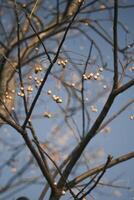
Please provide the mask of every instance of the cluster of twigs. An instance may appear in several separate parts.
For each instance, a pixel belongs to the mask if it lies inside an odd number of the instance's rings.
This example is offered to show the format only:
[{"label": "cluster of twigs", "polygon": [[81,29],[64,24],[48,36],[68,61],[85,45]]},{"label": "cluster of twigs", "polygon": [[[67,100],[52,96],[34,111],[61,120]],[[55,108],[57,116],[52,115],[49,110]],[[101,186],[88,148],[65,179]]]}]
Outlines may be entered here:
[{"label": "cluster of twigs", "polygon": [[[118,95],[124,92],[134,85],[134,79],[129,80],[127,83],[120,84],[119,62],[118,54],[119,52],[123,54],[126,50],[126,48],[120,49],[118,42],[118,8],[120,7],[117,0],[114,1],[114,7],[104,7],[104,9],[114,9],[113,30],[113,40],[99,32],[89,21],[84,18],[80,17],[85,10],[96,4],[96,0],[84,4],[84,1],[73,0],[66,3],[66,8],[64,12],[60,14],[59,5],[59,1],[57,0],[57,9],[56,18],[49,24],[45,30],[37,30],[36,26],[42,27],[42,23],[39,18],[35,15],[35,11],[39,8],[41,3],[40,1],[36,1],[30,13],[29,6],[11,0],[10,2],[14,11],[16,22],[15,31],[16,29],[16,37],[12,40],[9,48],[1,42],[1,56],[2,54],[0,73],[0,125],[5,123],[14,128],[22,137],[26,145],[29,149],[44,177],[47,181],[47,185],[45,186],[39,199],[44,199],[49,187],[51,188],[50,200],[58,200],[68,191],[69,191],[73,199],[81,200],[85,197],[90,194],[93,189],[99,184],[100,180],[108,168],[130,159],[134,157],[134,151],[114,159],[110,156],[108,156],[106,163],[89,170],[71,180],[68,179],[77,162],[81,157],[85,149],[92,139],[109,123],[114,119],[130,105],[134,102],[132,99],[120,110],[106,121],[105,119],[110,109]],[[85,90],[85,81],[84,76],[86,73],[87,67],[91,58],[92,50],[94,47],[99,50],[95,41],[84,33],[86,37],[89,37],[90,43],[89,51],[82,74],[81,83],[82,86],[80,91],[81,95],[82,125],[82,134],[80,135],[79,142],[63,162],[59,166],[42,147],[32,123],[30,120],[32,114],[42,93],[44,87],[57,61],[60,57],[60,54],[70,30],[80,23],[87,23],[89,27],[95,31],[113,47],[113,83],[107,100],[98,116],[90,129],[91,130],[86,130],[86,117]],[[28,99],[26,98],[25,85],[23,78],[23,72],[22,70],[23,66],[30,62],[30,56],[34,48],[38,48],[40,45],[43,50],[44,55],[45,54],[49,64],[44,74],[44,76],[38,88],[37,92],[29,107],[28,104]],[[13,115],[15,103],[16,93],[18,83],[22,89],[22,96],[25,114],[25,118],[22,124]],[[59,33],[63,33],[56,52],[55,52],[52,57],[44,42],[48,38]],[[25,169],[33,162],[33,158],[31,158],[14,177],[9,180],[5,187],[0,189],[1,193],[3,193],[9,189],[14,181],[25,172]],[[91,178],[90,182],[89,180],[76,195],[73,190],[81,182],[89,178],[90,176]],[[19,15],[20,9],[25,17],[24,27],[20,26]],[[51,162],[56,173],[53,174],[48,163]],[[31,40],[25,48],[22,44],[28,40]],[[12,53],[12,49],[16,49],[17,53],[17,57],[13,56],[16,52]],[[15,57],[14,61],[10,61],[10,55]],[[29,29],[31,29],[32,34],[27,34]],[[18,81],[16,84],[16,76],[19,76]],[[81,28],[77,27],[79,31],[82,32]],[[59,174],[59,179],[56,183],[57,177]],[[30,131],[32,136],[29,136],[29,129]],[[101,52],[100,57],[103,63]],[[64,67],[64,62],[62,62],[62,66]],[[92,11],[97,12],[97,9]],[[36,57],[31,59],[36,59]]]}]

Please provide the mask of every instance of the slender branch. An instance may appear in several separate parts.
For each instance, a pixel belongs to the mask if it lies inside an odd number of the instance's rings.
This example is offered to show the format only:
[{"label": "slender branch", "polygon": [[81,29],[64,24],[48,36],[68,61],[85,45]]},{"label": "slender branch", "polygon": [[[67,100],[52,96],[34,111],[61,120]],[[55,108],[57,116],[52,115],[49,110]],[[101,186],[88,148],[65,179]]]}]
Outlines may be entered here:
[{"label": "slender branch", "polygon": [[84,192],[85,189],[94,181],[98,174],[97,172],[91,179],[88,183],[86,183],[84,187],[77,193],[76,197],[77,197]]},{"label": "slender branch", "polygon": [[55,187],[53,179],[51,177],[49,172],[41,159],[39,155],[35,149],[32,143],[27,134],[26,132],[24,135],[23,133],[23,137],[24,139],[26,144],[30,150],[31,152],[34,156],[40,168],[42,173],[48,182],[52,190],[53,191],[55,192],[56,191],[56,187]]},{"label": "slender branch", "polygon": [[[18,47],[18,69],[19,73],[20,85],[23,90],[22,91],[24,94],[23,99],[26,116],[28,113],[28,111],[26,98],[24,86],[22,77],[21,66],[21,61],[20,50],[21,52],[20,45],[20,26],[19,21],[18,14],[16,6],[17,6],[16,3],[15,1],[15,11],[17,23],[17,31]],[[44,162],[44,169],[48,171],[49,173],[49,170],[46,160],[44,156],[40,150],[41,149],[38,149],[43,162]],[[33,137],[36,141],[38,143],[39,143],[38,139],[36,135],[31,122],[27,122],[29,123],[31,132]],[[34,27],[32,25],[30,20],[28,16],[27,17],[28,19],[30,24],[32,27],[34,31],[35,31]],[[45,44],[42,44],[46,53],[48,56],[49,59],[49,54],[48,54],[44,45]],[[38,2],[39,1],[37,1],[35,5],[35,7]],[[51,178],[52,181],[52,179],[51,174],[49,174]],[[32,16],[32,11],[31,14],[30,16]],[[51,63],[51,60],[50,61]]]},{"label": "slender branch", "polygon": [[44,164],[45,169],[48,171],[51,178],[52,179],[53,179],[51,175],[49,167],[46,159],[43,153],[39,147],[40,144],[37,136],[34,130],[33,126],[31,122],[29,122],[29,127],[31,131],[33,137],[36,142],[36,145],[40,154],[41,157]]},{"label": "slender branch", "polygon": [[91,193],[91,192],[97,185],[102,177],[106,171],[108,167],[108,165],[112,159],[113,158],[109,155],[107,159],[107,161],[104,165],[103,169],[101,173],[91,188],[84,194],[83,194],[81,198],[78,198],[78,200],[83,200],[84,197]]},{"label": "slender branch", "polygon": [[132,104],[134,103],[134,99],[133,99],[128,102],[123,106],[121,108],[118,112],[115,113],[109,118],[105,121],[104,122],[100,127],[97,132],[100,132],[103,128],[107,126],[107,124],[108,124],[116,118],[118,117],[116,116],[118,116],[124,111]]},{"label": "slender branch", "polygon": [[[43,189],[39,198],[39,200],[43,200],[45,196],[47,191],[48,191],[49,187],[49,186],[47,183],[46,185]],[[59,170],[62,171],[62,170],[69,160],[70,158],[69,157],[63,161],[60,165],[59,167],[58,165]],[[53,175],[53,179],[55,179],[58,174],[58,170],[56,170]]]},{"label": "slender branch", "polygon": [[[10,114],[10,111],[8,109],[6,104],[0,99],[0,103],[4,109],[8,114],[10,118],[10,120],[11,118],[13,122],[16,123],[16,120],[13,116],[11,112]],[[4,123],[5,123],[5,121],[1,123],[1,119],[0,121],[0,125]]]},{"label": "slender branch", "polygon": [[[72,155],[71,156],[70,162],[68,163],[63,173],[64,177],[68,177],[71,171],[74,166],[89,142],[97,133],[97,131],[107,114],[113,103],[116,96],[114,92],[117,86],[118,77],[117,75],[118,71],[117,58],[117,42],[116,44],[117,38],[117,30],[116,30],[114,34],[114,47],[115,51],[114,56],[114,78],[113,87],[111,92],[101,112],[97,118],[91,129],[87,134],[85,138],[78,144],[74,150]],[[117,6],[119,6],[115,4],[115,18],[114,25],[116,28],[117,29]],[[62,178],[62,176],[58,183],[58,186],[63,186],[64,182]]]},{"label": "slender branch", "polygon": [[[78,176],[74,179],[69,182],[70,187],[73,187],[84,180],[93,175],[103,170],[104,169],[104,165],[106,164],[103,164],[90,170],[84,173],[79,176]],[[134,152],[130,152],[130,153],[123,155],[112,160],[110,162],[107,167],[108,168],[110,168],[121,163],[130,159],[133,159],[134,157]]]},{"label": "slender branch", "polygon": [[23,134],[23,131],[21,127],[16,123],[12,121],[6,117],[1,113],[0,114],[0,118],[5,122],[16,130],[20,133]]},{"label": "slender branch", "polygon": [[32,10],[30,14],[30,18],[32,18],[32,16],[39,2],[39,0],[36,0],[33,8],[32,9]]},{"label": "slender branch", "polygon": [[0,112],[0,118],[2,118],[2,120],[7,122],[8,124],[14,128],[21,134],[24,139],[27,146],[30,150],[32,154],[35,158],[39,166],[42,173],[47,180],[49,184],[53,191],[55,191],[56,188],[51,177],[49,172],[48,171],[45,167],[44,164],[41,159],[39,155],[32,144],[32,143],[29,138],[26,131],[20,127],[20,126],[8,119],[6,119]]},{"label": "slender branch", "polygon": [[62,39],[57,51],[57,52],[52,62],[52,64],[51,62],[48,68],[41,84],[35,97],[30,108],[26,118],[24,122],[23,127],[25,129],[27,123],[31,115],[37,101],[40,95],[44,85],[45,84],[48,77],[50,73],[53,66],[57,60],[62,46],[66,38],[68,32],[75,18],[79,12],[81,6],[83,1],[79,4],[79,7],[76,13],[75,14],[67,27]]},{"label": "slender branch", "polygon": [[[61,177],[62,176],[64,178],[60,169],[54,160],[50,157],[48,153],[42,149],[40,145],[35,141],[34,140],[35,144],[37,144],[40,149],[49,159],[53,164],[57,170]],[[71,195],[75,198],[75,195],[68,184],[69,183],[65,180],[66,185],[68,189],[69,190]]]},{"label": "slender branch", "polygon": [[[16,5],[16,1],[15,4],[15,11],[17,23],[17,31],[18,47],[18,64],[19,76],[21,88],[23,88],[22,93],[23,91],[24,95],[23,97],[25,112],[27,116],[28,112],[26,97],[24,87],[22,76],[21,68],[21,64],[20,49],[20,26],[18,16]],[[40,150],[41,149],[38,149],[41,157],[43,162],[44,162],[44,169],[48,171],[49,173],[49,170],[48,165],[44,156]],[[37,143],[39,143],[38,139],[36,135],[31,122],[28,122],[30,126],[30,129],[34,139],[35,139]],[[33,28],[35,30],[31,23],[30,19],[28,18],[30,24]],[[51,177],[51,181],[52,179],[51,174],[48,175]],[[44,44],[43,46],[46,51]],[[30,17],[32,15],[32,11],[31,13]],[[39,1],[35,2],[38,3],[38,2]],[[49,59],[49,54],[48,57]],[[38,148],[38,146],[36,147]],[[46,52],[47,54],[47,51]]]},{"label": "slender branch", "polygon": [[113,30],[113,48],[114,48],[113,52],[114,68],[114,79],[113,77],[114,81],[114,86],[113,86],[115,90],[118,86],[118,42],[117,31],[118,15],[118,0],[114,0],[114,15]]},{"label": "slender branch", "polygon": [[59,9],[59,0],[57,0],[56,6],[57,12],[57,25],[59,22],[59,18],[60,14]]},{"label": "slender branch", "polygon": [[30,17],[28,16],[26,12],[25,13],[26,17],[28,20],[30,25],[33,30],[39,41],[43,47],[44,51],[47,56],[47,57],[49,61],[51,65],[52,63],[52,62],[51,58],[48,53],[46,48],[40,36],[37,32],[33,25],[32,24]]},{"label": "slender branch", "polygon": [[15,1],[15,12],[17,24],[17,39],[18,49],[17,47],[18,53],[17,51],[18,55],[18,69],[19,75],[20,85],[22,89],[23,95],[24,93],[23,99],[25,111],[26,115],[28,113],[27,102],[25,93],[23,81],[22,77],[21,62],[21,55],[20,40],[20,23],[19,21],[17,7],[16,0]]},{"label": "slender branch", "polygon": [[83,128],[82,133],[82,137],[84,137],[85,133],[85,107],[84,92],[84,75],[85,75],[89,60],[91,56],[92,49],[93,45],[93,41],[91,41],[91,44],[88,55],[85,65],[84,70],[82,76],[82,84],[81,91],[82,105],[82,121],[83,125],[82,126]]},{"label": "slender branch", "polygon": [[[112,105],[115,98],[115,94],[114,96],[113,92],[112,90],[100,114],[97,118],[95,122],[90,130],[85,137],[76,147],[71,155],[71,157],[70,161],[67,165],[63,173],[65,179],[66,176],[66,179],[69,175],[72,169],[77,161],[80,157],[85,148],[90,141],[96,134],[99,127],[103,120],[106,116],[111,106]],[[64,182],[61,178],[58,183],[60,187],[64,184]]]},{"label": "slender branch", "polygon": [[115,93],[115,95],[117,95],[125,91],[134,85],[134,79],[131,80],[125,84],[118,88],[114,91]]}]

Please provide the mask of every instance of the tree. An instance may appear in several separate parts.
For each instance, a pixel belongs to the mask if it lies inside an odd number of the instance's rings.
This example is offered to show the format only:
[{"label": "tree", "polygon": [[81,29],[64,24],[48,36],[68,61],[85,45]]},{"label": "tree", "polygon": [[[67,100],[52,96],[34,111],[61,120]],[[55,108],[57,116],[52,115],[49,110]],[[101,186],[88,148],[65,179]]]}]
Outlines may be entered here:
[{"label": "tree", "polygon": [[[1,187],[1,193],[4,199],[12,195],[16,194],[20,186],[25,187],[38,182],[43,181],[43,190],[39,195],[39,199],[45,199],[56,200],[69,197],[73,199],[89,199],[92,191],[99,185],[104,184],[101,180],[103,176],[108,169],[128,160],[134,157],[134,151],[119,156],[115,158],[107,154],[107,160],[102,164],[90,168],[91,154],[89,147],[92,140],[105,131],[109,131],[108,125],[115,119],[118,121],[118,116],[130,106],[134,101],[130,96],[126,103],[115,112],[108,114],[114,105],[118,103],[118,96],[122,95],[132,88],[134,81],[132,74],[134,69],[133,64],[133,41],[131,41],[131,33],[120,19],[118,12],[121,10],[131,10],[134,5],[123,1],[88,1],[79,0],[63,1],[44,1],[38,0],[25,2],[21,1],[9,0],[0,3],[1,7],[0,13],[1,15],[0,24],[1,28],[0,53],[1,58],[0,63],[0,122],[3,133],[5,127],[12,132],[8,139],[2,134],[0,138],[3,145],[2,162],[0,168],[6,179],[6,167],[8,166],[15,174],[8,179]],[[30,174],[32,169],[36,169],[36,173],[34,179]],[[107,60],[105,48],[106,47],[111,60]],[[12,140],[19,136],[15,145]],[[134,115],[131,114],[130,119],[134,120]],[[6,154],[6,149],[10,149],[10,153]],[[98,158],[97,151],[94,160]],[[8,155],[6,160],[4,155]],[[30,153],[26,151],[29,149]]]}]

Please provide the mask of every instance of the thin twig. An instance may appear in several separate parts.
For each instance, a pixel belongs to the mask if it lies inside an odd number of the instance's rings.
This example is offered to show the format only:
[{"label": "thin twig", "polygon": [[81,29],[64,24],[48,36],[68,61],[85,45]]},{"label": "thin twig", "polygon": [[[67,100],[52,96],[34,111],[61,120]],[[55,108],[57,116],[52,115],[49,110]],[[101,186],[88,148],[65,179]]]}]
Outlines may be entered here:
[{"label": "thin twig", "polygon": [[86,183],[84,187],[77,193],[76,197],[77,197],[84,192],[85,189],[94,181],[98,174],[97,172],[88,183]]},{"label": "thin twig", "polygon": [[[53,164],[57,170],[61,177],[62,176],[64,178],[60,169],[56,163],[49,155],[45,150],[44,152],[44,148],[43,150],[39,144],[38,144],[37,143],[34,139],[35,145],[36,143],[39,147],[42,152],[46,155]],[[69,183],[65,180],[66,185],[72,196],[75,198],[75,195],[68,184]]]},{"label": "thin twig", "polygon": [[118,95],[128,89],[134,85],[134,79],[131,80],[117,89],[114,91],[115,95]]},{"label": "thin twig", "polygon": [[57,25],[59,22],[59,18],[60,14],[59,9],[59,0],[57,0],[56,6],[57,10],[57,23],[56,21]]},{"label": "thin twig", "polygon": [[32,18],[33,12],[34,14],[35,9],[37,6],[39,0],[36,0],[36,1],[32,10],[29,17]]},{"label": "thin twig", "polygon": [[84,75],[85,75],[89,60],[91,56],[92,49],[93,45],[93,41],[91,41],[91,44],[88,55],[85,65],[84,70],[82,76],[82,84],[81,91],[82,105],[82,125],[83,123],[82,128],[83,128],[82,133],[82,137],[84,137],[85,131],[85,106],[84,91]]},{"label": "thin twig", "polygon": [[[73,187],[84,180],[93,175],[97,173],[98,172],[102,171],[104,167],[105,164],[103,164],[99,166],[89,170],[86,172],[78,176],[74,179],[69,182],[71,188],[72,187]],[[134,152],[130,152],[130,153],[123,155],[114,159],[110,161],[109,166],[108,164],[107,168],[110,168],[121,163],[130,159],[133,159],[134,157]]]},{"label": "thin twig", "polygon": [[37,37],[39,41],[43,47],[46,55],[47,55],[48,61],[49,59],[50,64],[52,64],[52,62],[51,58],[48,53],[47,49],[44,44],[42,40],[36,30],[32,24],[30,17],[28,16],[26,12],[25,13],[26,17],[28,20],[30,25]]},{"label": "thin twig", "polygon": [[113,51],[114,68],[114,79],[113,77],[114,81],[114,85],[113,86],[115,90],[118,86],[118,40],[117,31],[118,15],[118,0],[114,0],[114,15],[113,30],[113,45],[114,51],[113,49],[114,53]]},{"label": "thin twig", "polygon": [[26,118],[23,125],[23,129],[25,129],[27,123],[31,115],[37,101],[40,95],[44,85],[45,84],[48,77],[50,73],[53,66],[57,60],[62,46],[66,38],[68,32],[75,18],[79,12],[81,6],[83,1],[80,4],[80,5],[76,13],[75,14],[67,27],[62,39],[57,51],[57,52],[52,62],[52,64],[51,62],[48,68],[41,84],[35,97],[30,108]]},{"label": "thin twig", "polygon": [[107,162],[105,164],[101,173],[91,188],[84,194],[83,194],[81,198],[78,198],[78,200],[81,200],[86,196],[91,193],[91,192],[97,185],[102,177],[106,171],[109,163],[110,163],[112,159],[113,158],[109,155],[107,159]]},{"label": "thin twig", "polygon": [[20,53],[21,55],[20,40],[20,23],[19,21],[17,7],[16,0],[15,1],[15,12],[17,24],[17,39],[18,49],[17,47],[18,53],[17,51],[18,55],[18,69],[20,84],[22,91],[24,95],[23,96],[23,100],[25,111],[26,116],[28,112],[27,103],[25,92],[23,81],[22,77],[21,64],[21,58]]},{"label": "thin twig", "polygon": [[100,132],[103,128],[107,126],[107,124],[108,124],[112,121],[124,111],[132,104],[134,103],[134,99],[133,99],[128,102],[123,106],[121,108],[118,112],[115,113],[109,118],[105,121],[104,122],[100,127],[97,132]]}]

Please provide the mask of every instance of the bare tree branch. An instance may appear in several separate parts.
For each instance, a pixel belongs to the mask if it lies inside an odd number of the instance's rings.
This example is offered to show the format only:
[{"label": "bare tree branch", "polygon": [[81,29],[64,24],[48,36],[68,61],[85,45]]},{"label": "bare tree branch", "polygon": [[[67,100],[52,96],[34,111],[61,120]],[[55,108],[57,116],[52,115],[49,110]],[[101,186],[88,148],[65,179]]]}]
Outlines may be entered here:
[{"label": "bare tree branch", "polygon": [[117,31],[118,15],[118,0],[115,0],[114,3],[114,15],[113,30],[113,40],[114,54],[113,52],[114,56],[113,54],[114,66],[114,86],[113,86],[115,90],[118,86],[118,42]]},{"label": "bare tree branch", "polygon": [[[82,181],[91,176],[103,170],[105,165],[104,163],[103,165],[101,165],[90,170],[82,174],[71,181],[69,183],[71,188],[72,187],[73,187]],[[110,162],[107,167],[108,168],[110,168],[121,163],[130,159],[133,159],[134,157],[134,152],[133,152],[126,154],[112,160]]]}]

